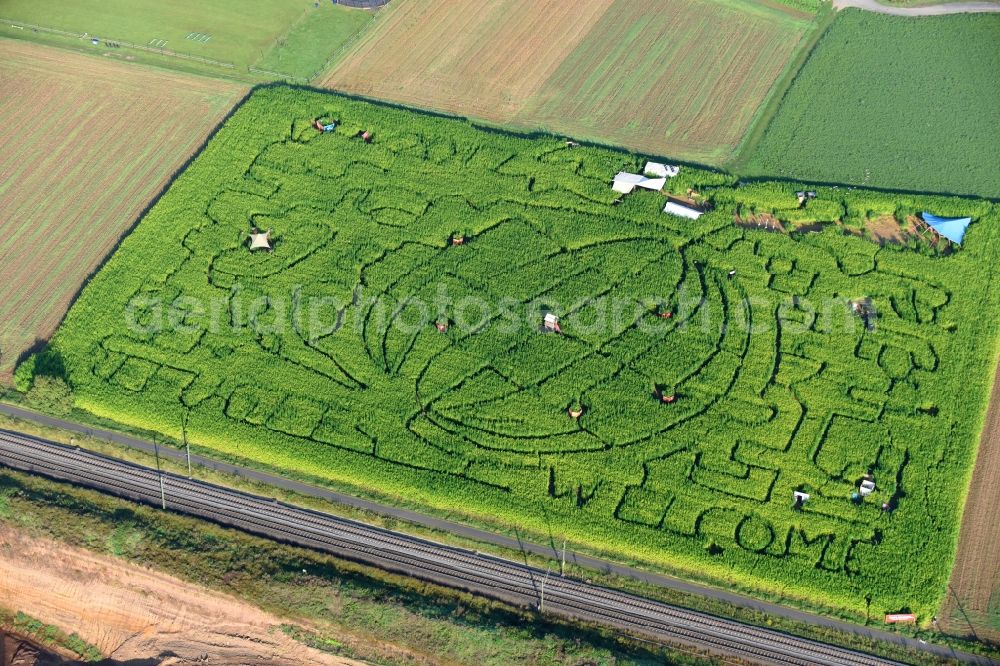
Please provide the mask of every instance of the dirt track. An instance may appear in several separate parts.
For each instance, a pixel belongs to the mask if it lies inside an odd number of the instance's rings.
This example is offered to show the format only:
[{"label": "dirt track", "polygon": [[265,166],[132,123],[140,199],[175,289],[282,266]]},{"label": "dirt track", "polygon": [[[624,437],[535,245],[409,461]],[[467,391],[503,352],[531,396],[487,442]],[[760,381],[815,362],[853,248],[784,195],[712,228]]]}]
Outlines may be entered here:
[{"label": "dirt track", "polygon": [[909,7],[897,7],[884,5],[875,0],[833,0],[833,6],[838,10],[850,7],[858,8],[877,13],[899,16],[929,16],[968,13],[983,13],[1000,12],[1000,3],[992,2],[959,2],[933,5]]},{"label": "dirt track", "polygon": [[[967,633],[969,628],[965,618],[966,614],[973,620],[987,615],[992,594],[1000,579],[1000,550],[995,543],[1000,533],[1000,470],[1000,369],[998,369],[985,422],[976,463],[962,522],[960,542],[950,584],[951,589],[945,602],[941,620],[945,629],[957,633]],[[977,622],[976,631],[981,638],[1000,639],[1000,633],[993,631],[990,636],[983,633],[989,631],[981,622]]]},{"label": "dirt track", "polygon": [[161,666],[193,664],[284,666],[314,665],[347,666],[362,663],[334,657],[301,645],[280,631],[281,620],[236,599],[123,561],[25,534],[0,523],[0,598],[5,605],[69,632],[74,632],[116,661],[159,658]]}]

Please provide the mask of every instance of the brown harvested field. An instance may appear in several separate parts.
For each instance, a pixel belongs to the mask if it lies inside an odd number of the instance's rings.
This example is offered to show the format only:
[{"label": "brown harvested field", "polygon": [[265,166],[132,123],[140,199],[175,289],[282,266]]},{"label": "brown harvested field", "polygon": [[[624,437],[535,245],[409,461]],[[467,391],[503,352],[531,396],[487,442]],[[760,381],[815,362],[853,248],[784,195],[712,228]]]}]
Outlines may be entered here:
[{"label": "brown harvested field", "polygon": [[96,268],[139,214],[246,90],[243,86],[196,76],[161,71],[115,60],[78,54],[14,40],[0,40],[0,142],[3,146],[0,163],[0,382],[8,381],[15,362],[24,351],[53,332],[86,276]]},{"label": "brown harvested field", "polygon": [[233,597],[199,587],[173,577],[109,556],[96,554],[0,525],[0,604],[57,627],[68,633],[73,632],[118,663],[143,663],[150,658],[161,657],[160,666],[209,663],[223,665],[256,664],[263,666],[361,666],[361,662],[326,654],[296,642],[281,630],[282,620]]},{"label": "brown harvested field", "polygon": [[588,140],[621,145],[641,152],[717,164],[730,158],[810,27],[811,16],[784,7],[736,0],[663,0],[653,6],[633,0],[583,0],[573,3],[556,0],[398,0],[384,10],[375,26],[320,84],[357,94],[529,129],[542,129]]},{"label": "brown harvested field", "polygon": [[958,635],[974,635],[981,640],[1000,641],[1000,609],[997,605],[1000,588],[1000,495],[1000,368],[998,368],[988,409],[961,527],[959,546],[948,593],[942,608],[940,622],[942,630]]}]

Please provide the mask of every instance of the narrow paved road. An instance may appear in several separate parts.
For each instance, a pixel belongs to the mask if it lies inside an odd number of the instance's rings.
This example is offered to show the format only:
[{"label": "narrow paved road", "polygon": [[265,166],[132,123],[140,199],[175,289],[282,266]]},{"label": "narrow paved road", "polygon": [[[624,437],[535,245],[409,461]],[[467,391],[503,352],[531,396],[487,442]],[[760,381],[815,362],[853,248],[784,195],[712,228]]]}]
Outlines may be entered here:
[{"label": "narrow paved road", "polygon": [[880,3],[875,0],[833,0],[833,6],[838,10],[850,7],[857,8],[872,12],[897,16],[931,16],[966,13],[985,13],[1000,12],[1000,3],[994,2],[960,2],[912,7],[902,7],[888,6]]},{"label": "narrow paved road", "polygon": [[[924,643],[897,633],[850,623],[742,595],[726,589],[714,588],[567,550],[566,559],[583,568],[626,577],[646,583],[704,597],[771,615],[865,637],[874,640],[892,643],[975,664],[998,663],[954,651],[948,647]],[[481,542],[556,559],[560,557],[559,544],[552,543],[545,545],[530,542],[394,506],[378,503],[255,469],[236,465],[193,453],[191,459],[193,464],[287,490],[450,533]],[[152,454],[154,450],[154,443],[117,432],[96,428],[34,412],[17,406],[0,403],[0,413],[10,416],[120,444]],[[185,451],[160,446],[158,455],[184,463]]]},{"label": "narrow paved road", "polygon": [[651,638],[734,656],[753,663],[780,666],[900,666],[897,662],[795,636],[657,602],[623,592],[579,581],[523,564],[449,546],[257,496],[141,466],[36,438],[0,430],[0,463],[18,469],[36,473],[203,518],[293,544],[327,552],[389,570],[563,616],[597,622]]}]

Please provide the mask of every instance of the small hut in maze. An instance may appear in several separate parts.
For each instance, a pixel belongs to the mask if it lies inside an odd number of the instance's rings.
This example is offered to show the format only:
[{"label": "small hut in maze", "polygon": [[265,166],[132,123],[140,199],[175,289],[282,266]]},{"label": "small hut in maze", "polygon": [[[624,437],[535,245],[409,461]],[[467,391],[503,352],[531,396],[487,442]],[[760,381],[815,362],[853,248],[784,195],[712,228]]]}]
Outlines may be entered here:
[{"label": "small hut in maze", "polygon": [[646,176],[668,178],[672,178],[678,175],[680,168],[679,166],[667,165],[660,163],[648,161],[645,166],[643,172]]},{"label": "small hut in maze", "polygon": [[270,253],[273,249],[271,243],[270,236],[273,230],[269,228],[266,232],[262,232],[256,227],[254,227],[249,234],[249,250],[252,252],[259,250],[264,250]]},{"label": "small hut in maze", "polygon": [[800,208],[804,207],[809,199],[815,199],[817,195],[815,191],[800,191],[796,193],[798,204]]},{"label": "small hut in maze", "polygon": [[543,317],[543,330],[553,332],[561,333],[561,329],[559,325],[559,320],[557,316],[550,312],[546,312]]},{"label": "small hut in maze", "polygon": [[695,220],[699,218],[704,212],[701,207],[696,204],[693,199],[687,198],[674,197],[668,195],[668,200],[662,212],[672,215]]},{"label": "small hut in maze", "polygon": [[865,497],[874,493],[876,489],[876,485],[873,478],[869,475],[864,478],[859,485],[859,493],[861,497]]},{"label": "small hut in maze", "polygon": [[654,178],[649,178],[643,175],[635,174],[624,172],[620,172],[614,177],[612,188],[615,192],[623,194],[629,194],[637,187],[657,191],[661,191],[666,183],[666,177]]}]

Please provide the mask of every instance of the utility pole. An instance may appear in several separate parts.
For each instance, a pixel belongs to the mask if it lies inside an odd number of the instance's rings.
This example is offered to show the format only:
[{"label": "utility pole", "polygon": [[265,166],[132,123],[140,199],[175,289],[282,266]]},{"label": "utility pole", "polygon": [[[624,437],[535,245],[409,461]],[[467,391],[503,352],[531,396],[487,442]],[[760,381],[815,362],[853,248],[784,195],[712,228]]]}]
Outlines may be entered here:
[{"label": "utility pole", "polygon": [[160,467],[158,452],[158,446],[154,438],[154,451],[156,460],[156,464],[159,480],[161,499],[161,507],[164,511],[166,509],[164,481],[162,471]]},{"label": "utility pole", "polygon": [[182,422],[182,437],[185,445],[188,471],[188,478],[192,479],[192,470],[190,452],[190,448],[186,433],[187,412],[185,411]]},{"label": "utility pole", "polygon": [[545,585],[551,569],[548,566],[547,568],[545,576],[542,581],[540,588],[540,592],[538,608],[539,612],[543,612],[544,596]]},{"label": "utility pole", "polygon": [[560,576],[564,577],[565,573],[566,555],[567,538],[564,534],[564,540],[563,542],[562,553],[560,571]]}]

